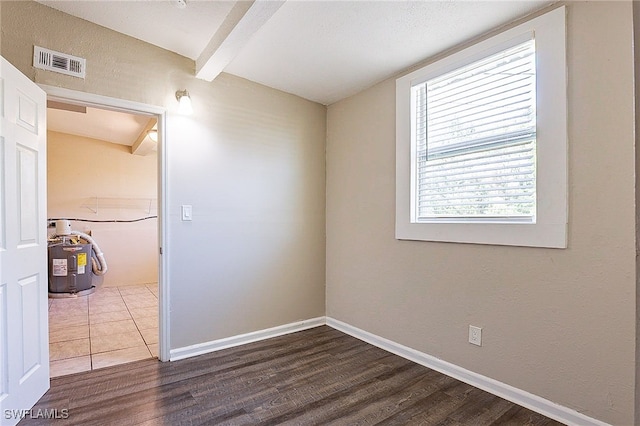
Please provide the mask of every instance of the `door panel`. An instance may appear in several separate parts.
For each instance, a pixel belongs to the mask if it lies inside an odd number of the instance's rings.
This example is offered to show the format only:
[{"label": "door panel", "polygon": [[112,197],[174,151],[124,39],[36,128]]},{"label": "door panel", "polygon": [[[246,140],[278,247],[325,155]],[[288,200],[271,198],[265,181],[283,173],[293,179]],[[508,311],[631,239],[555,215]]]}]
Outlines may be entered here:
[{"label": "door panel", "polygon": [[0,423],[13,425],[20,420],[20,410],[29,410],[49,387],[49,368],[47,298],[46,177],[46,94],[37,86],[4,59],[0,57],[0,143],[0,220],[3,224],[2,245],[0,249]]},{"label": "door panel", "polygon": [[17,91],[18,97],[18,105],[17,124],[34,134],[38,134],[38,107],[36,102],[31,97],[19,90]]},{"label": "door panel", "polygon": [[[0,287],[0,360],[8,360],[7,322],[7,317],[6,284],[1,284]],[[7,364],[4,362],[0,362],[0,400],[5,399],[8,393],[8,387]]]},{"label": "door panel", "polygon": [[16,153],[17,160],[18,196],[19,200],[17,206],[19,210],[17,216],[19,223],[20,232],[18,246],[20,248],[30,244],[36,244],[38,241],[38,209],[37,203],[38,197],[37,166],[37,161],[38,153],[32,150],[22,146],[18,146]]},{"label": "door panel", "polygon": [[[4,192],[5,185],[4,183],[6,179],[5,176],[6,171],[6,167],[4,167],[5,161],[5,144],[4,137],[0,135],[0,204],[0,251],[6,250],[6,240],[5,235],[6,223],[5,216],[6,218],[5,203],[5,190]],[[0,121],[2,118],[0,114]],[[2,95],[1,91],[0,95]]]},{"label": "door panel", "polygon": [[21,304],[23,330],[22,328],[22,375],[19,380],[20,383],[24,382],[44,361],[40,349],[39,343],[41,334],[38,326],[40,322],[40,299],[39,294],[42,290],[40,287],[40,280],[38,275],[34,275],[18,280],[18,284],[20,285],[22,306]]}]

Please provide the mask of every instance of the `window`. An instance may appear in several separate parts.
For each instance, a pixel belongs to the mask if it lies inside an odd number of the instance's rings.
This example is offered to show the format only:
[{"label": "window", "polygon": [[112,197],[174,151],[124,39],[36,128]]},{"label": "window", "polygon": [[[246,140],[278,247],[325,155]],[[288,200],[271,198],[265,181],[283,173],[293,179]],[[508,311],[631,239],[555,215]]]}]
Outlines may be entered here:
[{"label": "window", "polygon": [[397,80],[397,127],[396,238],[403,239],[564,248],[566,244],[567,203],[565,9],[561,7],[418,70]]},{"label": "window", "polygon": [[514,219],[535,220],[535,150],[536,134],[535,111],[535,40],[529,40],[484,59],[477,61],[413,87],[412,100],[416,109],[413,115],[416,129],[412,143],[416,145],[416,222],[439,218]]}]

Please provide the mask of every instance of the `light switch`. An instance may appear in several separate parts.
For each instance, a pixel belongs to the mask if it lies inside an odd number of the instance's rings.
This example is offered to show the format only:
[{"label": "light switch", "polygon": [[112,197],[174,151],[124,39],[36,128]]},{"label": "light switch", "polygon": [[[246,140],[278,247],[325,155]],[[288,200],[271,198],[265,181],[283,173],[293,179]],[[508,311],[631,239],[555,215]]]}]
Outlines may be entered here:
[{"label": "light switch", "polygon": [[192,205],[183,205],[181,206],[182,212],[182,221],[192,221]]}]

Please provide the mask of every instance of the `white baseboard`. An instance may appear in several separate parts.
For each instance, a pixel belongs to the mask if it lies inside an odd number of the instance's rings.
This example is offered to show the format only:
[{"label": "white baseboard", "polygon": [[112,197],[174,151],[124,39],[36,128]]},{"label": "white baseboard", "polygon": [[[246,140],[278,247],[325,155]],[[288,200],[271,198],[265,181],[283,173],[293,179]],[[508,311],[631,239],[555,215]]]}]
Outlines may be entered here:
[{"label": "white baseboard", "polygon": [[437,371],[512,402],[527,408],[563,423],[579,426],[607,426],[608,424],[520,389],[514,387],[455,365],[360,329],[338,320],[327,317],[326,324],[331,327],[399,356]]},{"label": "white baseboard", "polygon": [[228,348],[275,337],[320,326],[325,324],[325,317],[315,318],[291,323],[275,327],[221,339],[170,350],[170,361],[174,361]]}]

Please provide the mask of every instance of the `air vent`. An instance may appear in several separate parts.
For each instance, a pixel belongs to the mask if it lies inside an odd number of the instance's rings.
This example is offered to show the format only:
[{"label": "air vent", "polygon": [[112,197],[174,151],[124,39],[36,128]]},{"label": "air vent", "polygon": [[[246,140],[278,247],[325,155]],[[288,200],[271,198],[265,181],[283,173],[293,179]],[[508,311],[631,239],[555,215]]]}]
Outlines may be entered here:
[{"label": "air vent", "polygon": [[60,73],[85,79],[86,59],[62,53],[36,46],[34,46],[33,66],[37,68]]}]

